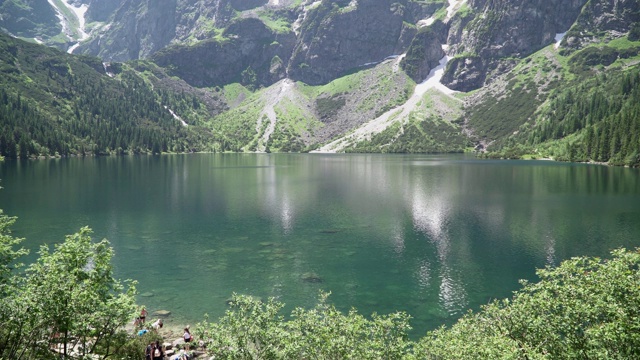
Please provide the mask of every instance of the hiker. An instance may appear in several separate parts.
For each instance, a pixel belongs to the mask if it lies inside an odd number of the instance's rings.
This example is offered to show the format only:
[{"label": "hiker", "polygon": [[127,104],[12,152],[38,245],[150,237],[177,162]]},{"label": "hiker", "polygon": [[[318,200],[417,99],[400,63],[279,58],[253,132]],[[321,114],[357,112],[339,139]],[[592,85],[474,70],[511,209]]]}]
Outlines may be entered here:
[{"label": "hiker", "polygon": [[156,331],[163,327],[163,323],[162,319],[158,319],[153,323],[152,323],[151,327]]},{"label": "hiker", "polygon": [[189,350],[189,344],[193,339],[192,335],[191,335],[189,330],[189,326],[188,326],[183,330],[185,331],[183,336],[186,350]]},{"label": "hiker", "polygon": [[141,324],[144,324],[146,319],[146,315],[148,314],[145,307],[142,307],[139,318],[138,318]]},{"label": "hiker", "polygon": [[152,359],[155,360],[160,360],[164,359],[164,353],[162,349],[162,347],[159,340],[156,340],[154,347],[153,345],[152,354]]}]

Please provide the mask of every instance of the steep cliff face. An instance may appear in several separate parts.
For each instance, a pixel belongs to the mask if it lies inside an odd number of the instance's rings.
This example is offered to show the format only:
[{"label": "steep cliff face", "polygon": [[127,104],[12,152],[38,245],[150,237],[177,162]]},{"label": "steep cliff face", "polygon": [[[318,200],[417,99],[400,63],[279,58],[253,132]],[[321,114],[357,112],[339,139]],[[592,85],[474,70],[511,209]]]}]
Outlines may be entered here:
[{"label": "steep cliff face", "polygon": [[589,0],[584,7],[577,20],[566,35],[564,45],[570,50],[576,50],[592,43],[614,39],[625,35],[631,28],[634,23],[640,22],[640,0]]},{"label": "steep cliff face", "polygon": [[214,37],[217,29],[226,27],[238,12],[265,5],[268,0],[169,0],[160,2],[148,0],[116,0],[112,1],[94,0],[77,0],[88,2],[88,20],[106,22],[107,25],[97,30],[87,42],[81,45],[77,52],[99,56],[107,60],[118,61],[147,58],[159,50],[174,42],[182,43],[194,40],[204,40]]},{"label": "steep cliff face", "polygon": [[113,0],[109,1],[101,0],[82,0],[84,4],[88,5],[88,9],[86,15],[88,20],[93,21],[105,22],[109,20],[109,19],[122,4],[123,2],[119,0]]},{"label": "steep cliff face", "polygon": [[[230,22],[222,9],[223,2],[210,3],[210,22],[228,26],[221,34],[212,28],[194,31],[203,21],[202,17],[189,17],[194,11],[185,11],[186,2],[179,3],[176,38],[186,39],[191,36],[202,40],[192,45],[173,45],[152,57],[160,64],[170,67],[175,75],[183,77],[192,84],[212,86],[225,84],[229,81],[240,81],[248,85],[269,85],[285,77],[311,84],[323,84],[361,66],[380,62],[390,56],[405,52],[417,32],[415,23],[442,7],[443,3],[434,2],[423,4],[407,0],[393,3],[368,0],[339,2],[326,0],[312,5],[309,1],[298,7],[263,7],[243,13],[243,17]],[[434,36],[428,37],[422,36],[413,43],[421,46],[422,55],[415,49],[412,58],[416,77],[424,77],[443,55],[439,42]],[[200,1],[192,1],[189,6],[191,10],[207,5]],[[223,9],[230,9],[233,4],[227,2]],[[277,24],[293,24],[285,27]],[[270,21],[275,23],[266,25]]]},{"label": "steep cliff face", "polygon": [[124,61],[132,59],[144,58],[166,46],[175,36],[175,22],[176,0],[168,0],[160,2],[149,0],[122,0],[115,13],[111,16],[109,25],[101,29],[87,42],[82,44],[77,52],[99,56],[108,61]]},{"label": "steep cliff face", "polygon": [[222,35],[222,40],[210,40],[201,42],[193,46],[178,45],[169,47],[155,54],[152,59],[158,64],[170,68],[172,75],[178,76],[194,86],[213,86],[222,85],[234,82],[239,82],[246,86],[255,87],[259,85],[269,85],[285,77],[285,70],[282,58],[286,59],[292,48],[295,40],[293,33],[278,34],[273,32],[259,20],[250,18],[238,20],[229,26]]},{"label": "steep cliff face", "polygon": [[391,3],[386,1],[365,0],[345,2],[323,0],[320,4],[309,12],[302,23],[299,36],[288,69],[288,74],[291,78],[311,84],[319,84],[327,82],[348,70],[369,63],[382,61],[386,57],[403,53],[409,45],[417,30],[414,24],[420,19],[431,13],[442,5],[437,3],[423,6],[408,1]]},{"label": "steep cliff face", "polygon": [[576,19],[587,0],[497,0],[493,1],[483,0],[469,0],[469,6],[473,14],[472,20],[458,20],[466,23],[460,32],[460,27],[448,39],[452,41],[450,54],[458,56],[447,69],[444,82],[453,89],[466,91],[476,89],[484,84],[490,72],[500,67],[504,70],[504,58],[522,58],[552,43],[557,33],[566,32]]},{"label": "steep cliff face", "polygon": [[415,82],[419,83],[426,78],[430,71],[438,65],[440,60],[445,54],[443,50],[436,31],[429,27],[426,27],[421,29],[413,39],[410,46],[400,64],[402,68]]},{"label": "steep cliff face", "polygon": [[224,27],[235,17],[236,10],[228,1],[214,0],[180,0],[177,5],[176,14],[176,31],[175,35],[176,40],[183,41],[191,37],[196,40],[205,40],[215,36],[215,29]]}]

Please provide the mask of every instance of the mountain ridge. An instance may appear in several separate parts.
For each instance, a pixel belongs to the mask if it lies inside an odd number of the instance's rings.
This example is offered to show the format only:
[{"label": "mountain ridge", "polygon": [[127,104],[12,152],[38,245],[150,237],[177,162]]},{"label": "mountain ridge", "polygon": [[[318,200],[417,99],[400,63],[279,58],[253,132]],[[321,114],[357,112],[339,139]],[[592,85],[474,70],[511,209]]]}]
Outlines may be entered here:
[{"label": "mountain ridge", "polygon": [[[133,24],[130,15],[135,8],[142,25],[127,40],[134,45],[119,48],[129,51],[128,57],[145,56],[154,73],[197,99],[203,106],[197,122],[219,135],[210,148],[216,151],[298,151],[437,152],[464,151],[473,148],[504,154],[504,147],[513,146],[513,133],[532,131],[550,96],[562,91],[560,83],[579,83],[593,75],[607,72],[624,73],[636,69],[639,45],[633,36],[640,16],[638,0],[621,0],[614,6],[603,0],[499,1],[470,0],[432,1],[403,0],[392,4],[382,1],[257,1],[240,3],[226,0],[175,0],[151,11],[143,0],[128,0],[115,7],[109,18],[131,19],[118,24],[113,33],[120,34]],[[92,36],[73,50],[100,53],[108,48],[108,26],[89,21]],[[74,5],[88,4],[87,17],[94,19],[91,0],[77,0]],[[149,70],[137,71],[135,63],[131,70],[144,79]],[[435,85],[421,93],[424,80]],[[179,12],[185,9],[201,9],[200,13]],[[623,162],[634,164],[630,153]],[[327,144],[339,141],[344,145],[333,147]],[[532,144],[527,151],[535,153],[537,148]],[[172,14],[164,24],[164,14]],[[536,156],[555,156],[551,153]]]}]

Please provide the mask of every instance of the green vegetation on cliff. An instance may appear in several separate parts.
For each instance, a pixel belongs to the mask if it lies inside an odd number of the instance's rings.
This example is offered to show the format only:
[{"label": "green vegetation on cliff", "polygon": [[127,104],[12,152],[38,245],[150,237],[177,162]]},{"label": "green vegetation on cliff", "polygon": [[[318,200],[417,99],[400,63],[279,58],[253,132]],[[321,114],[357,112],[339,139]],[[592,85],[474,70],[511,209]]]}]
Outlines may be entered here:
[{"label": "green vegetation on cliff", "polygon": [[[567,59],[565,67],[571,69],[571,76],[564,77],[573,80],[560,86],[556,87],[535,114],[531,113],[513,134],[509,135],[489,156],[494,157],[517,158],[528,155],[540,157],[549,157],[565,161],[591,161],[608,163],[614,165],[640,166],[640,88],[640,68],[637,64],[639,44],[634,44],[627,41],[619,40],[606,47],[590,47],[575,53]],[[618,71],[602,71],[608,68]],[[530,104],[524,108],[533,108]]]},{"label": "green vegetation on cliff", "polygon": [[359,142],[346,150],[346,152],[381,153],[453,153],[464,152],[471,144],[467,137],[462,134],[458,122],[463,114],[462,103],[458,100],[433,89],[427,91],[415,109],[408,114],[406,121],[397,118],[399,114],[390,115],[397,120],[390,126],[379,133],[372,135],[370,139]]}]

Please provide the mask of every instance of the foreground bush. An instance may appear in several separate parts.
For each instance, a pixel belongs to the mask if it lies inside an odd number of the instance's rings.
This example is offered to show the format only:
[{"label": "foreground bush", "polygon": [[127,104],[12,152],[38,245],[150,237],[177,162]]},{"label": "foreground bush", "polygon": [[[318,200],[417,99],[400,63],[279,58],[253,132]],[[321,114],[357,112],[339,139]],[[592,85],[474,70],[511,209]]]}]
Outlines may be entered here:
[{"label": "foreground bush", "polygon": [[523,289],[515,294],[513,299],[495,302],[483,308],[482,312],[465,316],[450,329],[442,328],[428,334],[415,348],[416,358],[439,359],[469,359],[473,358],[500,359],[640,359],[640,253],[616,249],[611,260],[605,261],[595,258],[576,258],[563,262],[558,268],[539,270],[540,282],[533,284],[524,283]]},{"label": "foreground bush", "polygon": [[270,298],[266,303],[252,297],[234,294],[231,303],[231,308],[218,323],[205,323],[198,324],[196,337],[204,340],[207,347],[217,358],[228,359],[393,359],[400,358],[408,352],[411,343],[407,335],[409,316],[399,313],[383,316],[374,315],[370,321],[353,310],[346,315],[326,303],[328,294],[321,294],[319,303],[314,309],[306,310],[299,308],[294,310],[289,321],[285,321],[279,312],[284,305]]},{"label": "foreground bush", "polygon": [[450,328],[443,327],[428,334],[416,343],[407,338],[409,315],[399,313],[383,316],[373,315],[372,319],[367,319],[353,310],[344,315],[326,302],[327,294],[321,294],[319,305],[310,310],[296,308],[287,321],[279,314],[284,305],[272,299],[264,302],[246,296],[234,295],[230,310],[216,323],[203,322],[197,326],[198,337],[204,340],[209,350],[221,359],[640,359],[640,253],[616,249],[611,260],[581,257],[565,261],[558,268],[548,268],[537,272],[542,281],[532,284],[523,281],[523,288],[510,299],[494,302],[482,308],[480,312],[467,314]]},{"label": "foreground bush", "polygon": [[27,268],[26,273],[18,273],[10,266],[17,257],[24,254],[24,250],[13,250],[22,241],[12,237],[8,228],[15,220],[0,213],[0,283],[0,359],[108,358],[119,352],[129,339],[123,329],[135,312],[135,286],[130,282],[123,283],[113,277],[112,259],[113,251],[107,240],[93,242],[90,236],[91,230],[83,227],[78,233],[69,236],[52,251],[46,246],[41,247],[38,260]]}]

